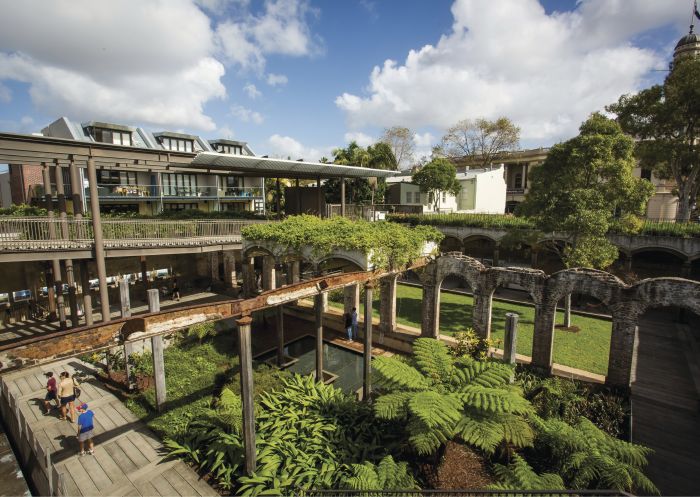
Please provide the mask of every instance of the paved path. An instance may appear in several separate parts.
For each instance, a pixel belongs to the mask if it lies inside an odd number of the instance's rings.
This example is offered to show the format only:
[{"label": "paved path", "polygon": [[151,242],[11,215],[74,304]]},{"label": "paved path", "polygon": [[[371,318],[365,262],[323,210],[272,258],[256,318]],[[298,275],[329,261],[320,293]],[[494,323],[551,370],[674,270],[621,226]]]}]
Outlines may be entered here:
[{"label": "paved path", "polygon": [[649,312],[640,322],[638,356],[636,378],[632,385],[633,441],[651,447],[655,452],[649,459],[650,463],[646,473],[659,488],[663,495],[700,495],[700,464],[698,460],[698,449],[700,445],[700,401],[697,364],[700,359],[700,351],[696,348],[700,338],[700,329],[697,322],[687,326],[672,324],[672,315],[659,312]]},{"label": "paved path", "polygon": [[[41,446],[48,449],[52,463],[62,477],[58,495],[83,496],[145,496],[149,495],[218,496],[217,492],[206,483],[190,468],[180,460],[164,460],[162,446],[158,438],[92,375],[93,371],[90,366],[76,359],[68,359],[63,361],[3,376],[2,381],[8,384],[10,394],[18,400],[20,409],[27,422],[28,428]],[[88,375],[82,386],[81,400],[86,401],[95,414],[95,455],[79,457],[75,423],[59,420],[55,410],[51,415],[44,416],[39,408],[45,392],[45,371],[52,371],[57,375],[64,370]]]},{"label": "paved path", "polygon": [[3,426],[0,426],[0,497],[10,496],[14,497],[21,496],[31,496],[27,483],[18,465],[16,457],[3,430]]}]

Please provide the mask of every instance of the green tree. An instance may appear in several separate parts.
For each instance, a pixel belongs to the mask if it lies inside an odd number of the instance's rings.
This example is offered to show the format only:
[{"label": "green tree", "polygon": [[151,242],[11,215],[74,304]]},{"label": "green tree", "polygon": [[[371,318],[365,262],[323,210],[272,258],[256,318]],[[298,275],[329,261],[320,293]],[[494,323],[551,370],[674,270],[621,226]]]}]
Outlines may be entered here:
[{"label": "green tree", "polygon": [[501,158],[509,151],[515,150],[519,147],[520,128],[506,117],[501,117],[493,121],[481,118],[474,120],[463,120],[448,129],[446,134],[442,138],[441,143],[434,150],[434,155],[446,157],[452,160],[467,158],[470,164],[485,168]]},{"label": "green tree", "polygon": [[562,232],[568,235],[565,248],[552,243],[551,248],[559,253],[567,267],[607,268],[617,257],[617,248],[609,242],[605,236],[615,215],[627,218],[642,215],[654,189],[649,181],[634,177],[632,173],[635,163],[633,155],[634,145],[632,139],[623,133],[618,123],[596,112],[580,126],[580,133],[577,137],[553,146],[543,164],[530,173],[530,190],[520,208],[520,213],[531,218],[541,232]]},{"label": "green tree", "polygon": [[412,182],[420,187],[421,191],[428,194],[433,203],[433,209],[439,212],[440,198],[440,192],[446,192],[456,196],[461,190],[461,185],[457,179],[455,166],[447,160],[442,158],[434,159],[412,175]]},{"label": "green tree", "polygon": [[655,85],[634,95],[623,95],[618,102],[607,107],[608,111],[615,113],[623,130],[638,139],[636,153],[642,167],[653,170],[657,176],[666,179],[673,179],[676,184],[676,194],[679,200],[676,220],[688,221],[700,192],[700,59],[686,58],[676,62],[672,70],[662,85]]}]

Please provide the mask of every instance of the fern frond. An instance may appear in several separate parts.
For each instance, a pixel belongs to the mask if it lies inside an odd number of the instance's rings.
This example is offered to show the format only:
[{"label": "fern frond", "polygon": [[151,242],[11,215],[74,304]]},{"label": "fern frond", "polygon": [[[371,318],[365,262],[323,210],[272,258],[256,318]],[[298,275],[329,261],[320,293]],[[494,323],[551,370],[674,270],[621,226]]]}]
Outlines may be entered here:
[{"label": "fern frond", "polygon": [[488,487],[492,489],[503,490],[564,490],[565,486],[563,480],[559,475],[548,473],[538,475],[521,456],[515,454],[510,465],[506,466],[498,464],[494,465],[494,472],[500,482]]},{"label": "fern frond", "polygon": [[417,370],[411,366],[403,362],[390,357],[385,357],[381,356],[375,358],[372,362],[373,369],[376,371],[378,379],[377,383],[382,386],[391,389],[422,390],[429,389],[429,384],[424,376]]},{"label": "fern frond", "polygon": [[487,387],[496,387],[503,386],[509,383],[513,370],[512,366],[502,363],[490,361],[479,361],[466,356],[455,361],[455,375],[459,380],[458,385],[475,384]]},{"label": "fern frond", "polygon": [[414,394],[413,392],[400,391],[386,394],[379,397],[374,404],[374,411],[377,417],[384,419],[396,419],[405,417],[408,413],[408,409],[407,405],[408,401]]},{"label": "fern frond", "polygon": [[461,417],[461,413],[462,403],[455,397],[448,395],[443,395],[434,391],[425,391],[413,394],[408,401],[408,406],[412,414],[416,415],[427,427],[432,428],[453,426]]},{"label": "fern frond", "polygon": [[532,407],[529,402],[516,392],[510,390],[485,387],[478,385],[468,385],[459,389],[453,396],[461,400],[464,404],[481,410],[499,413],[507,412],[516,413],[528,413],[532,411]]},{"label": "fern frond", "polygon": [[464,442],[482,450],[488,454],[492,454],[503,438],[503,432],[501,426],[497,423],[491,420],[483,418],[476,419],[468,416],[463,416],[454,428],[456,432]]},{"label": "fern frond", "polygon": [[448,429],[431,429],[424,424],[418,418],[414,418],[409,421],[408,427],[408,431],[411,435],[409,437],[409,442],[419,455],[428,455],[434,453],[439,447],[453,436],[453,431]]},{"label": "fern frond", "polygon": [[529,447],[533,446],[534,440],[534,433],[528,422],[520,416],[509,413],[504,413],[495,418],[502,428],[503,432],[503,438],[506,442],[518,447]]},{"label": "fern frond", "polygon": [[436,383],[445,384],[449,382],[452,376],[454,370],[452,357],[449,353],[448,347],[441,341],[429,338],[417,338],[413,344],[413,352],[416,363],[421,372],[428,378]]}]

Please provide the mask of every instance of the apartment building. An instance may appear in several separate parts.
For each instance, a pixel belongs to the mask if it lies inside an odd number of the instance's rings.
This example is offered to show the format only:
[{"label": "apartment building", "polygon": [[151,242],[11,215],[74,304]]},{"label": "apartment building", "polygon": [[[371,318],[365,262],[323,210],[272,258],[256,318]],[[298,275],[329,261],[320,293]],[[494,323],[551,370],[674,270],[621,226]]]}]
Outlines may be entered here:
[{"label": "apartment building", "polygon": [[[264,211],[264,178],[243,176],[239,174],[211,174],[204,171],[188,172],[166,172],[146,167],[135,168],[117,164],[99,168],[97,172],[98,190],[101,212],[136,213],[144,215],[154,215],[167,210],[199,209],[206,212],[219,211]],[[168,131],[151,131],[138,127],[95,121],[76,123],[65,117],[61,117],[41,130],[41,136],[86,142],[107,143],[128,147],[161,151],[166,154],[170,151],[195,155],[200,152],[216,152],[224,154],[254,156],[252,151],[245,142],[225,139],[206,140],[198,136]],[[37,203],[45,195],[41,166],[21,164],[10,164],[9,168],[12,203]],[[63,182],[69,195],[73,191],[68,170],[63,170]],[[90,195],[86,180],[80,173],[85,202],[89,201]]]}]

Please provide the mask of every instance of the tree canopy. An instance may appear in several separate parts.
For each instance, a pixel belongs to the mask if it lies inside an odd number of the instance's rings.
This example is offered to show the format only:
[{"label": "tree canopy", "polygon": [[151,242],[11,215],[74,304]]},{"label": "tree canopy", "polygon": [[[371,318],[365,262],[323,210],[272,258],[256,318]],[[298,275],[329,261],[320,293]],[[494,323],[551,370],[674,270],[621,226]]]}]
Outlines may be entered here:
[{"label": "tree canopy", "polygon": [[679,201],[676,219],[685,221],[689,220],[700,189],[700,60],[692,58],[678,60],[663,85],[655,85],[634,95],[623,95],[618,102],[607,107],[608,111],[615,113],[623,130],[639,140],[636,147],[636,153],[643,167],[653,170],[658,177],[675,179]]},{"label": "tree canopy", "polygon": [[506,117],[501,117],[493,121],[481,118],[474,120],[463,120],[448,129],[446,134],[442,138],[440,145],[435,149],[436,155],[446,157],[453,160],[467,158],[469,162],[481,167],[487,167],[502,157],[509,151],[515,150],[519,147],[520,128]]},{"label": "tree canopy", "polygon": [[442,158],[436,158],[424,166],[412,176],[412,182],[420,187],[421,191],[428,194],[432,199],[434,211],[438,211],[440,203],[440,192],[446,192],[456,196],[461,190],[461,185],[457,179],[455,166],[447,160]]},{"label": "tree canopy", "polygon": [[616,214],[632,224],[636,217],[643,214],[648,200],[653,193],[653,187],[649,181],[633,177],[632,172],[635,165],[633,140],[623,132],[618,123],[598,113],[594,113],[580,126],[580,134],[576,137],[552,147],[544,163],[530,172],[530,190],[520,208],[520,213],[531,218],[539,230],[546,232],[565,232],[569,234],[568,244],[561,255],[567,267],[583,267],[606,268],[617,258],[617,249],[605,237]]},{"label": "tree canopy", "polygon": [[385,129],[382,136],[377,144],[387,144],[394,155],[397,165],[396,169],[400,168],[404,169],[410,167],[414,161],[415,145],[413,141],[413,137],[414,133],[409,128],[398,126]]}]

